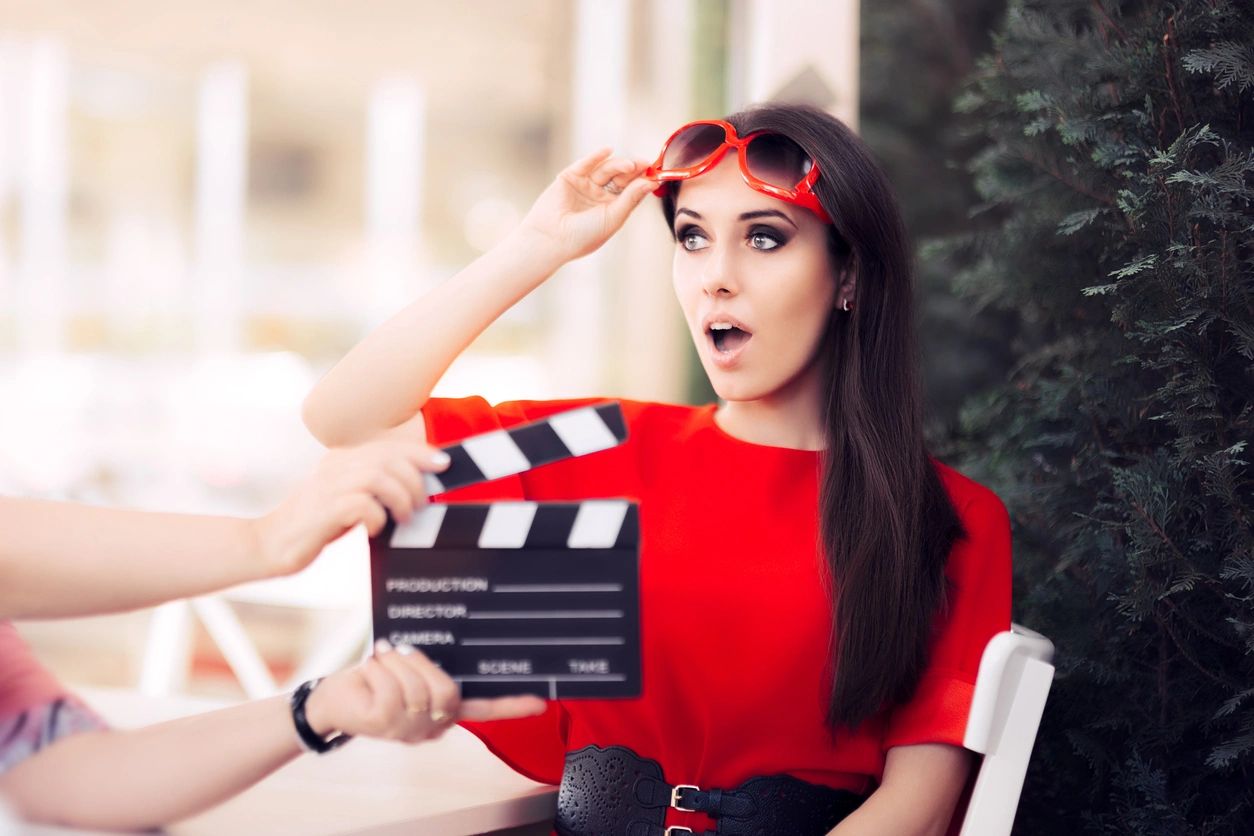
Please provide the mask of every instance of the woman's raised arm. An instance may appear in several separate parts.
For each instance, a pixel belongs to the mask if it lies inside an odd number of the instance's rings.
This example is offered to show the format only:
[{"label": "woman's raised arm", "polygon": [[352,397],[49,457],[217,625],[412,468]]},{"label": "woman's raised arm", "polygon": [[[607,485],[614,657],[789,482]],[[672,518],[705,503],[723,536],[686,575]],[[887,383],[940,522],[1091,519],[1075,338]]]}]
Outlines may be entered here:
[{"label": "woman's raised arm", "polygon": [[569,261],[596,250],[621,227],[626,218],[655,184],[640,177],[647,164],[615,156],[604,148],[566,168],[539,197],[518,228],[508,238],[454,276],[399,312],[360,342],[317,383],[304,402],[303,417],[308,428],[324,445],[356,444],[417,414],[448,367],[490,324]]}]

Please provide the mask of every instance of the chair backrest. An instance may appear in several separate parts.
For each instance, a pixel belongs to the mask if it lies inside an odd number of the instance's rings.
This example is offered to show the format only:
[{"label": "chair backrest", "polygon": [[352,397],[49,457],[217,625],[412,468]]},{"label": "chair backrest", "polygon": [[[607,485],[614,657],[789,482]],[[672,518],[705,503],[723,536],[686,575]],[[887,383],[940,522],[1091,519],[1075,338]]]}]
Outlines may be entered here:
[{"label": "chair backrest", "polygon": [[[151,698],[176,694],[191,662],[191,615],[199,618],[250,699],[259,699],[292,689],[304,680],[330,673],[358,660],[369,643],[371,623],[368,538],[360,525],[326,547],[316,561],[298,575],[241,585],[219,593],[163,604],[152,612],[141,669],[139,689]],[[335,623],[302,659],[287,683],[276,682],[262,653],[234,611],[233,602],[339,613]]]},{"label": "chair backrest", "polygon": [[965,747],[983,755],[960,831],[960,836],[1009,836],[1029,761],[1053,677],[1053,644],[1043,636],[1019,625],[1012,625],[1012,630],[993,636],[982,656],[964,740]]}]

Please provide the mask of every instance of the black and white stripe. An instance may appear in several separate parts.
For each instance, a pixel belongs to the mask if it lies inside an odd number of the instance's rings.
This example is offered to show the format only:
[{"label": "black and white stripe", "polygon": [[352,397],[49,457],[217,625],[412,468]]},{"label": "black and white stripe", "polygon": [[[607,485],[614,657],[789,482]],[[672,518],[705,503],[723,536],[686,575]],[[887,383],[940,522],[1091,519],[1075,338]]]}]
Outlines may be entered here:
[{"label": "black and white stripe", "polygon": [[542,465],[611,448],[623,442],[627,436],[627,428],[618,401],[599,405],[579,408],[506,430],[499,430],[471,437],[443,449],[451,458],[450,466],[439,474],[423,473],[428,496],[475,484],[521,473]]},{"label": "black and white stripe", "polygon": [[638,511],[636,503],[623,499],[600,499],[578,502],[518,502],[430,504],[403,525],[397,526],[390,536],[389,547],[405,549],[527,549],[546,548],[569,549],[636,549],[639,535]]}]

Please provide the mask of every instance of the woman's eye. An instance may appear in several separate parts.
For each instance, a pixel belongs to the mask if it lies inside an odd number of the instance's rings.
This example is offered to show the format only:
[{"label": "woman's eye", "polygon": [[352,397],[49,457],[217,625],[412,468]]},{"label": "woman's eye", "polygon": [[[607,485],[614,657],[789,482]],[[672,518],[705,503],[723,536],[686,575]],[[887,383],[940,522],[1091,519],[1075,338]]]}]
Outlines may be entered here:
[{"label": "woman's eye", "polygon": [[782,245],[781,239],[774,232],[755,231],[749,235],[749,244],[755,249],[766,251],[775,249]]},{"label": "woman's eye", "polygon": [[697,231],[689,229],[681,231],[678,236],[678,240],[685,250],[691,251],[703,248],[708,242],[704,235]]}]

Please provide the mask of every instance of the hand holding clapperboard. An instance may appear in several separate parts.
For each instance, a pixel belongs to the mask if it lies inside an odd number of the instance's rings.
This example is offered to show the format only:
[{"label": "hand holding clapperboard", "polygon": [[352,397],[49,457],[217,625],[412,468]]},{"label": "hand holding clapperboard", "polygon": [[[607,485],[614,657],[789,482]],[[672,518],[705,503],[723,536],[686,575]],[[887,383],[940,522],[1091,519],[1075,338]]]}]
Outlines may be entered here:
[{"label": "hand holding clapperboard", "polygon": [[[392,521],[370,542],[374,638],[417,647],[461,685],[462,697],[489,697],[522,694],[567,698],[631,697],[640,695],[639,586],[639,517],[636,503],[625,499],[595,499],[579,502],[430,503],[402,526]],[[613,402],[563,412],[535,422],[474,436],[444,449],[452,461],[441,474],[423,473],[428,495],[524,472],[544,464],[609,449],[623,442],[628,434],[619,403]]]}]

